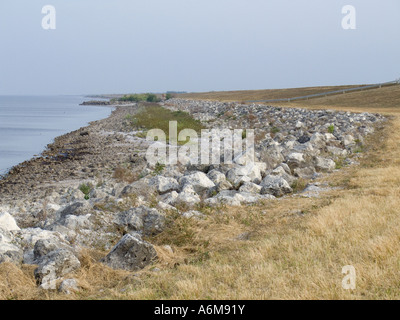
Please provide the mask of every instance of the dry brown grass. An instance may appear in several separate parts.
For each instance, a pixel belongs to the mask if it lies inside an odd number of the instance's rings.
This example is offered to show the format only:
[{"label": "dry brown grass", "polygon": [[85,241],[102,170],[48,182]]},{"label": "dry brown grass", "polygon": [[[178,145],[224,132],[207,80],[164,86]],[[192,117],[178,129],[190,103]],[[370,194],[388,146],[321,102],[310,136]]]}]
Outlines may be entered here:
[{"label": "dry brown grass", "polygon": [[15,265],[7,262],[0,264],[0,300],[28,299],[34,299],[38,297],[38,292],[35,281],[33,275],[32,277],[34,268],[25,266],[22,268],[20,268]]},{"label": "dry brown grass", "polygon": [[[293,102],[285,102],[267,103],[281,106],[290,107],[302,107],[312,109],[331,109],[358,112],[364,112],[397,113],[400,105],[400,85],[379,88],[323,97],[319,97],[307,100],[301,100]],[[332,87],[316,87],[285,89],[263,90],[237,91],[215,92],[184,94],[178,96],[182,98],[199,99],[206,99],[222,101],[234,101],[261,100],[287,98],[343,89],[355,86],[334,86]]]},{"label": "dry brown grass", "polygon": [[268,100],[285,98],[289,98],[301,96],[309,95],[331,91],[346,89],[361,86],[359,85],[345,85],[343,86],[328,86],[310,87],[296,88],[278,89],[256,90],[227,91],[212,92],[196,93],[191,93],[181,94],[177,95],[178,98],[189,99],[206,99],[224,101],[234,101],[263,100]]},{"label": "dry brown grass", "polygon": [[[392,119],[385,128],[369,139],[359,167],[346,167],[324,179],[332,185],[343,187],[325,193],[319,198],[292,197],[243,208],[224,208],[202,209],[207,216],[204,220],[186,220],[170,214],[175,223],[169,225],[165,232],[152,239],[160,258],[156,264],[138,272],[132,273],[112,270],[97,262],[105,252],[86,252],[81,255],[82,268],[73,275],[83,288],[78,292],[68,296],[38,290],[33,279],[33,268],[25,266],[21,269],[9,264],[0,265],[0,299],[7,299],[343,299],[399,299],[400,235],[400,118],[398,111],[399,88],[391,87],[392,99],[385,88],[363,93],[381,95],[381,103],[376,104],[370,96],[371,106],[360,96],[344,104],[322,101],[318,103],[318,108],[333,108],[375,112],[383,110],[392,115]],[[354,265],[357,275],[356,290],[347,291],[341,287],[342,277],[341,270],[344,265]],[[166,249],[163,245],[171,245],[173,253]]]},{"label": "dry brown grass", "polygon": [[324,109],[328,108],[331,109],[358,112],[377,112],[386,114],[397,113],[399,112],[400,102],[400,85],[385,87],[363,91],[324,97],[315,98],[308,100],[303,100],[292,103],[282,103],[283,106],[302,107],[313,109]]},{"label": "dry brown grass", "polygon": [[120,167],[116,167],[118,168],[115,168],[112,178],[113,178],[119,182],[123,182],[132,183],[137,180],[138,180],[138,174],[133,172],[129,169]]}]

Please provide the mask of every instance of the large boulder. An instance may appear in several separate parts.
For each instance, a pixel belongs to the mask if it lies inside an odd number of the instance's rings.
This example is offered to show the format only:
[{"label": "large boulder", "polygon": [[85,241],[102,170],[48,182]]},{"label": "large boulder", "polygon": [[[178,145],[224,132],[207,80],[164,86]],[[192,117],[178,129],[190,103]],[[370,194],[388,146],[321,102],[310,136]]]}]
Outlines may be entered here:
[{"label": "large boulder", "polygon": [[11,231],[20,230],[20,228],[18,227],[16,222],[14,218],[7,212],[0,212],[0,228],[4,229],[2,230]]},{"label": "large boulder", "polygon": [[59,249],[67,249],[72,251],[72,249],[67,243],[55,240],[54,238],[50,238],[48,239],[42,239],[37,241],[34,246],[33,253],[34,262],[35,264],[39,264],[40,260],[44,257],[51,252],[56,250]]},{"label": "large boulder", "polygon": [[325,158],[320,157],[316,157],[315,160],[315,169],[316,167],[317,171],[330,172],[334,170],[336,166],[335,162],[333,160]]},{"label": "large boulder", "polygon": [[253,204],[259,202],[259,201],[264,199],[264,196],[260,196],[262,195],[246,192],[244,192],[240,191],[238,195],[241,197],[242,197],[241,204]]},{"label": "large boulder", "polygon": [[249,163],[244,166],[237,166],[234,168],[230,169],[227,173],[227,178],[235,188],[238,188],[243,184],[247,182],[252,182],[257,184],[261,182],[262,178],[260,167],[253,162],[254,163]]},{"label": "large boulder", "polygon": [[279,176],[283,178],[287,181],[289,185],[293,184],[295,181],[297,179],[290,174],[288,174],[284,167],[281,165],[271,171],[270,175]]},{"label": "large boulder", "polygon": [[87,201],[79,201],[67,206],[59,212],[57,214],[57,219],[61,222],[63,222],[66,217],[66,216],[71,215],[77,216],[86,215],[92,210],[92,208],[91,204]]},{"label": "large boulder", "polygon": [[275,196],[274,196],[270,194],[265,194],[263,195],[245,192],[239,192],[239,195],[244,199],[241,201],[242,205],[244,204],[251,204],[266,200],[270,200],[275,199]]},{"label": "large boulder", "polygon": [[[215,188],[216,191],[219,192],[223,190],[229,190],[233,188],[232,184],[228,181],[226,180],[222,180],[224,181],[219,182]],[[210,190],[214,190],[212,189],[214,188],[210,189]]]},{"label": "large boulder", "polygon": [[215,205],[224,204],[230,206],[240,206],[242,201],[244,201],[244,198],[237,191],[233,190],[223,190],[215,196],[211,198],[205,200],[206,205]]},{"label": "large boulder", "polygon": [[82,229],[91,229],[93,228],[93,224],[90,220],[90,219],[92,215],[90,214],[86,214],[88,215],[77,216],[73,215],[69,215],[65,217],[63,224],[66,228],[73,230],[78,231]]},{"label": "large boulder", "polygon": [[7,262],[11,262],[17,264],[21,263],[23,258],[23,253],[21,249],[13,243],[13,238],[12,234],[8,231],[1,228],[0,229],[0,263]]},{"label": "large boulder", "polygon": [[172,204],[175,205],[180,205],[190,207],[192,207],[197,204],[201,202],[201,197],[197,194],[192,185],[186,184],[178,195],[173,201]]},{"label": "large boulder", "polygon": [[160,198],[163,203],[170,205],[172,205],[178,197],[180,195],[175,191],[171,191],[173,192],[170,192],[161,196]]},{"label": "large boulder", "polygon": [[14,233],[16,236],[15,238],[18,243],[27,248],[33,248],[37,241],[46,239],[50,239],[59,242],[65,242],[66,237],[59,233],[54,231],[39,229],[41,228],[26,228]]},{"label": "large boulder", "polygon": [[192,187],[196,193],[200,194],[215,186],[214,182],[209,179],[205,173],[198,171],[197,171],[184,176],[180,178],[180,185],[184,187],[188,185]]},{"label": "large boulder", "polygon": [[164,194],[173,191],[179,191],[180,187],[178,181],[175,179],[171,177],[167,177],[161,176],[160,175],[150,179],[149,183],[150,185],[155,187],[155,188],[159,194]]},{"label": "large boulder", "polygon": [[49,242],[56,243],[56,247],[59,248],[66,246],[69,246],[65,236],[55,231],[45,230],[38,228],[27,228],[14,232],[15,236],[14,240],[20,248],[24,248],[24,252],[23,261],[26,264],[36,264],[34,253],[34,248],[37,242],[41,240],[48,240]]},{"label": "large boulder", "polygon": [[317,132],[313,134],[310,139],[310,143],[315,147],[319,149],[321,149],[325,146],[326,142],[326,137],[322,134],[318,132]]},{"label": "large boulder", "polygon": [[298,167],[302,167],[306,164],[306,160],[304,154],[299,152],[291,152],[286,158],[286,162],[289,167],[293,170],[293,169]]},{"label": "large boulder", "polygon": [[114,269],[121,269],[129,271],[136,271],[141,269],[152,263],[157,257],[157,254],[154,248],[151,244],[147,242],[142,240],[140,236],[136,234],[126,234],[115,246],[107,256],[101,260],[105,264]]},{"label": "large boulder", "polygon": [[153,208],[149,208],[145,206],[141,206],[136,208],[132,208],[126,211],[120,213],[117,217],[114,222],[118,225],[125,228],[128,233],[133,231],[141,233],[144,235],[149,236],[157,234],[163,231],[165,223],[165,215],[161,213],[157,210]]},{"label": "large boulder", "polygon": [[320,154],[322,149],[319,149],[315,147],[309,142],[295,146],[294,148],[287,152],[287,155],[291,153],[290,151],[303,154],[303,158],[305,155],[305,161],[311,160],[310,159],[310,157],[306,155],[315,156],[316,156]]},{"label": "large boulder", "polygon": [[316,171],[315,171],[314,167],[310,166],[309,167],[299,168],[295,168],[294,171],[294,176],[299,178],[306,179],[312,179],[316,177],[317,175]]},{"label": "large boulder", "polygon": [[124,197],[126,196],[134,194],[134,195],[143,197],[146,200],[150,200],[153,195],[157,194],[157,190],[155,186],[154,185],[150,185],[150,181],[146,178],[143,178],[130,184],[124,187],[120,193],[115,195],[118,196]]},{"label": "large boulder", "polygon": [[18,265],[22,263],[23,259],[23,251],[16,247],[6,249],[8,250],[3,250],[5,249],[0,243],[0,264],[5,262],[9,262]]},{"label": "large boulder", "polygon": [[245,172],[239,168],[233,168],[227,172],[227,181],[236,189],[240,188],[241,185],[247,182],[251,182],[253,180],[248,176],[245,174],[248,172]]},{"label": "large boulder", "polygon": [[262,187],[261,194],[270,194],[276,196],[274,197],[279,197],[284,195],[285,194],[290,193],[293,191],[292,189],[286,180],[280,176],[267,175],[264,179],[261,184]]},{"label": "large boulder", "polygon": [[207,173],[208,178],[216,185],[217,185],[221,182],[226,180],[226,175],[221,172],[215,169],[214,169]]},{"label": "large boulder", "polygon": [[35,269],[34,273],[36,281],[41,288],[46,289],[56,289],[56,282],[60,279],[65,275],[74,271],[80,268],[80,262],[76,256],[69,250],[65,249],[58,249],[48,253],[48,254],[42,257],[37,269]]},{"label": "large boulder", "polygon": [[243,193],[241,192],[256,194],[260,194],[262,187],[254,183],[250,182],[246,182],[239,188],[239,192]]},{"label": "large boulder", "polygon": [[23,258],[23,253],[19,246],[15,244],[13,232],[20,230],[14,218],[7,212],[1,212],[0,215],[0,263],[6,262],[10,262],[18,264],[22,262]]},{"label": "large boulder", "polygon": [[266,175],[269,168],[268,167],[267,163],[261,162],[255,162],[254,164],[260,172],[262,177],[262,179]]},{"label": "large boulder", "polygon": [[332,146],[328,146],[327,149],[327,151],[335,157],[338,158],[343,158],[347,156],[348,155],[348,151],[345,149],[340,148],[338,147]]},{"label": "large boulder", "polygon": [[350,147],[355,145],[356,143],[355,144],[355,139],[353,135],[348,134],[343,137],[343,143],[345,147]]},{"label": "large boulder", "polygon": [[233,160],[233,162],[239,165],[243,165],[244,166],[255,161],[255,152],[254,147],[250,147],[245,150],[240,154],[236,156]]},{"label": "large boulder", "polygon": [[272,169],[274,168],[282,162],[284,161],[284,157],[282,154],[282,147],[281,147],[277,145],[272,145],[267,148],[262,150],[260,153],[260,160],[264,163],[266,164],[268,169]]}]

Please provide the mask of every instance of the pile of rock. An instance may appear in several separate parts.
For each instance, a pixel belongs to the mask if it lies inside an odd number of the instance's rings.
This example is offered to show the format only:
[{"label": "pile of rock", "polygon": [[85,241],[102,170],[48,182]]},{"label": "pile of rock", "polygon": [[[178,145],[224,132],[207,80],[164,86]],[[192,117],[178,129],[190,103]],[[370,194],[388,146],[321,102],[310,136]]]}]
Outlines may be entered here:
[{"label": "pile of rock", "polygon": [[[290,109],[232,103],[172,99],[166,102],[165,107],[188,112],[201,121],[209,128],[241,128],[256,129],[256,142],[254,146],[255,159],[251,162],[247,161],[247,149],[229,164],[196,165],[192,164],[171,166],[167,165],[160,171],[146,164],[139,179],[133,183],[119,182],[112,179],[103,180],[81,181],[60,191],[35,202],[20,201],[0,208],[0,262],[24,263],[38,265],[34,275],[42,288],[52,289],[70,273],[80,268],[79,252],[86,247],[108,250],[101,262],[113,268],[129,270],[138,270],[148,265],[157,258],[157,253],[151,244],[143,240],[142,236],[151,237],[163,231],[166,224],[166,215],[169,210],[175,210],[185,217],[199,219],[204,215],[195,208],[200,204],[211,206],[224,205],[237,206],[278,198],[292,193],[298,179],[313,180],[322,174],[331,172],[344,163],[351,163],[350,155],[362,148],[365,136],[373,132],[376,125],[385,119],[377,114]],[[69,292],[76,284],[73,279],[66,278],[60,287],[63,292]],[[85,196],[79,189],[79,184],[84,182],[93,186],[91,192]],[[316,191],[310,187],[308,192]]]}]

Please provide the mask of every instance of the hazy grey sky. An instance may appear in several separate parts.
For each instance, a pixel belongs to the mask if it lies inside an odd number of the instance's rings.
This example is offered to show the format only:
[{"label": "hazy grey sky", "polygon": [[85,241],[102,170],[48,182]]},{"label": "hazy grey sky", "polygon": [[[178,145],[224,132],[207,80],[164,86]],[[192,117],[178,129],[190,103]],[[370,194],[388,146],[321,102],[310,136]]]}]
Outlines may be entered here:
[{"label": "hazy grey sky", "polygon": [[[164,92],[168,90],[200,91],[277,88],[305,86],[372,83],[392,80],[400,77],[400,0],[150,0],[0,0],[0,94],[79,94],[145,92]],[[356,10],[356,30],[344,30],[341,26],[343,5],[353,5]],[[42,8],[46,5],[53,5],[56,10],[56,30],[42,29]]]}]

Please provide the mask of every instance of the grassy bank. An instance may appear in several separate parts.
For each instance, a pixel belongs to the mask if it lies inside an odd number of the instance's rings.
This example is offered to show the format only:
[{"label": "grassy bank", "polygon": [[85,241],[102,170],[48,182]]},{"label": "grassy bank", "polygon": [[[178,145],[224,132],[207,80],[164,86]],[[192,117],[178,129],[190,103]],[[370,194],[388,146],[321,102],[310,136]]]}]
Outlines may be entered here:
[{"label": "grassy bank", "polygon": [[147,130],[156,129],[161,129],[166,135],[167,142],[169,139],[169,121],[177,121],[177,133],[184,129],[192,129],[199,133],[204,128],[200,121],[196,120],[189,114],[185,112],[179,111],[171,111],[156,104],[145,104],[139,112],[133,115],[128,115],[126,119],[130,121],[132,128],[143,131],[144,136]]},{"label": "grassy bank", "polygon": [[222,101],[238,101],[261,100],[283,99],[295,97],[315,94],[332,91],[347,89],[361,86],[359,85],[346,85],[344,86],[328,86],[310,87],[296,88],[278,89],[256,90],[227,91],[221,91],[197,93],[187,93],[178,95],[179,98],[190,99],[206,99]]}]

